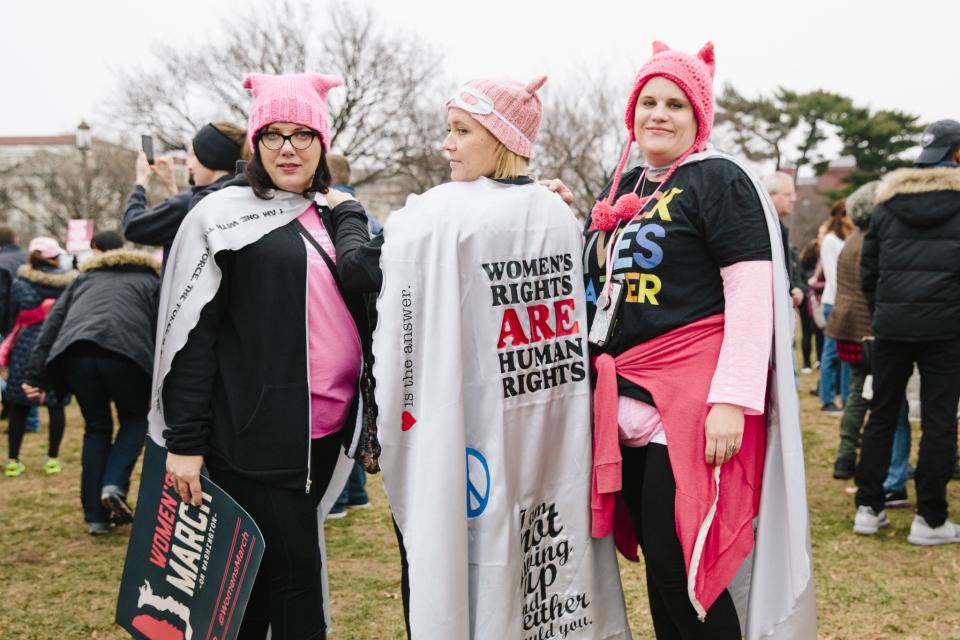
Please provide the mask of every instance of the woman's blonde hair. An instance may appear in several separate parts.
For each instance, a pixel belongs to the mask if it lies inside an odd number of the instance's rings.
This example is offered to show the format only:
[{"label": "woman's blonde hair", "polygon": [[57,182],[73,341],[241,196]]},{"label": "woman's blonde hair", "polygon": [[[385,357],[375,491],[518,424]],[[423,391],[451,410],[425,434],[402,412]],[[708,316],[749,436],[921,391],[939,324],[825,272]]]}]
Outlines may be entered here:
[{"label": "woman's blonde hair", "polygon": [[239,145],[241,149],[241,159],[247,162],[250,158],[250,150],[249,146],[246,142],[246,129],[243,127],[231,122],[213,122],[212,125],[221,133]]},{"label": "woman's blonde hair", "polygon": [[499,141],[494,153],[496,157],[496,167],[494,173],[493,178],[498,180],[515,178],[527,174],[528,160],[507,149],[505,145]]}]

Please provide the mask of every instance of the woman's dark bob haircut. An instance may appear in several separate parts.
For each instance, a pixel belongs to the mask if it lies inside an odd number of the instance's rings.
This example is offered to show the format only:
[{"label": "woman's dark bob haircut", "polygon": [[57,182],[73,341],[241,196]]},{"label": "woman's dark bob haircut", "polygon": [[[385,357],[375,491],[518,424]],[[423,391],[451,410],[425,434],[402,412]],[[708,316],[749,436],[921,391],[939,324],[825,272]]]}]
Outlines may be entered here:
[{"label": "woman's dark bob haircut", "polygon": [[[250,161],[245,164],[244,174],[247,178],[256,196],[261,199],[271,199],[273,190],[277,189],[262,163],[261,155],[259,147],[261,131],[255,137],[254,153]],[[316,172],[312,182],[301,194],[306,198],[311,199],[314,193],[327,194],[332,183],[330,170],[326,158],[326,154],[321,145],[321,154]],[[316,143],[320,145],[320,139],[318,134]]]}]

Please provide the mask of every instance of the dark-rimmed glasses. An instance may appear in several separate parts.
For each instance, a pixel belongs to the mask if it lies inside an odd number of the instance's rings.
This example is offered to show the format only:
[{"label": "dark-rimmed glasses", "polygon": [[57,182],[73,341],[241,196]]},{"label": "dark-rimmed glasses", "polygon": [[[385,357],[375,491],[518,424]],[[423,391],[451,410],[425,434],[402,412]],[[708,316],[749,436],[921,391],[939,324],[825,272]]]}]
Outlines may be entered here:
[{"label": "dark-rimmed glasses", "polygon": [[305,150],[311,146],[318,133],[312,130],[296,131],[288,136],[275,131],[266,131],[259,134],[259,140],[268,150],[280,150],[283,146],[285,142],[289,141],[292,147],[297,150]]}]

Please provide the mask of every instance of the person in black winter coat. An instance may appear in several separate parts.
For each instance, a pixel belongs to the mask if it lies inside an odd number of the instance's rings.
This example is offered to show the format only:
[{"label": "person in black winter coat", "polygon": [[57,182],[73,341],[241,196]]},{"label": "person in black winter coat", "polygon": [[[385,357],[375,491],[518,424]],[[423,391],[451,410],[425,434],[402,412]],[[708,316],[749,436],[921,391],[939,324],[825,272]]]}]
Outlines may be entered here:
[{"label": "person in black winter coat", "polygon": [[[59,268],[59,258],[64,252],[54,238],[38,237],[32,240],[28,248],[29,262],[19,268],[11,289],[11,313],[16,320],[14,326],[0,347],[0,364],[8,365],[8,384],[3,394],[3,403],[9,407],[8,452],[9,458],[4,470],[6,477],[18,477],[25,469],[19,457],[27,417],[34,401],[27,397],[22,388],[31,352],[41,331],[42,323],[56,300],[77,275],[74,271],[65,272]],[[49,409],[49,439],[48,458],[44,467],[47,474],[59,473],[62,469],[58,457],[65,426],[64,406],[69,403],[69,396],[51,392],[41,403]]]},{"label": "person in black winter coat", "polygon": [[[206,197],[189,215],[178,235],[163,284],[161,329],[166,337],[157,347],[156,411],[150,414],[151,437],[161,436],[167,449],[166,470],[182,501],[201,505],[200,468],[247,511],[260,528],[266,547],[239,631],[240,637],[264,637],[269,626],[274,637],[326,639],[317,507],[327,489],[342,447],[356,449],[355,430],[361,410],[360,378],[371,357],[369,321],[362,296],[343,293],[337,279],[332,218],[350,209],[364,216],[362,205],[330,188],[330,174],[325,159],[330,143],[326,92],[343,81],[318,74],[275,76],[251,74],[244,83],[252,92],[249,126],[252,159],[244,168],[249,187],[235,185]],[[232,248],[214,249],[220,230],[244,233]],[[270,227],[283,202],[296,203],[295,210],[282,211],[284,224]]]},{"label": "person in black winter coat", "polygon": [[[237,162],[246,156],[244,140],[246,135],[244,128],[228,122],[208,123],[201,128],[192,141],[187,160],[190,190],[178,193],[170,159],[161,158],[151,167],[142,151],[138,157],[136,167],[136,185],[128,197],[123,216],[123,231],[127,240],[151,246],[162,246],[167,255],[182,221],[194,203],[193,199],[201,193],[205,195],[221,187],[234,176]],[[173,195],[153,208],[147,208],[147,184],[154,171]]]},{"label": "person in black winter coat", "polygon": [[921,375],[921,439],[916,473],[917,511],[907,542],[923,545],[960,543],[960,525],[947,521],[946,487],[953,469],[957,445],[957,407],[960,400],[960,122],[942,121],[929,125],[922,138],[923,148],[915,168],[897,170],[885,177],[877,192],[877,204],[864,240],[861,258],[861,285],[871,311],[875,342],[873,361],[874,395],[863,437],[861,459],[856,474],[857,486],[855,532],[869,535],[886,524],[883,483],[891,455],[893,437],[905,389],[915,362]]},{"label": "person in black winter coat", "polygon": [[7,225],[0,225],[0,335],[7,335],[14,321],[10,314],[10,292],[13,280],[16,276],[17,269],[27,261],[27,255],[17,244],[16,235],[12,228]]},{"label": "person in black winter coat", "polygon": [[[48,316],[32,354],[24,388],[38,398],[42,390],[67,389],[76,395],[85,423],[82,456],[81,500],[89,533],[96,535],[109,531],[110,525],[132,522],[132,511],[126,499],[132,471],[141,451],[146,433],[157,311],[160,264],[151,256],[143,252],[122,250],[123,240],[116,232],[106,231],[94,236],[90,246],[97,255],[80,266],[81,274],[63,294]],[[115,404],[120,425],[114,437],[111,403]]]}]

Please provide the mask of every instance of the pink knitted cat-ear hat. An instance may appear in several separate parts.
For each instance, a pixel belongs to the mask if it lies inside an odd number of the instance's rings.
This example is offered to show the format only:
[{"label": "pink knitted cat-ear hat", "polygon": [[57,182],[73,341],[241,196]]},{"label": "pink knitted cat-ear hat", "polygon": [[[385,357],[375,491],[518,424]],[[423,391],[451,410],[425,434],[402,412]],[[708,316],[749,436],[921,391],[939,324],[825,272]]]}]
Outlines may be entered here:
[{"label": "pink knitted cat-ear hat", "polygon": [[324,151],[329,153],[330,137],[330,122],[327,103],[327,95],[330,89],[343,85],[343,80],[337,76],[311,73],[276,75],[250,73],[243,82],[243,87],[252,91],[247,133],[251,151],[255,151],[256,136],[264,127],[277,122],[288,122],[304,126],[318,132]]},{"label": "pink knitted cat-ear hat", "polygon": [[628,132],[628,141],[617,167],[608,197],[595,204],[591,216],[592,226],[602,230],[612,230],[619,220],[630,219],[651,197],[660,198],[659,191],[645,199],[633,194],[626,194],[614,202],[624,168],[628,159],[632,144],[635,140],[634,121],[637,102],[644,85],[652,78],[658,76],[669,79],[680,87],[691,104],[698,122],[697,135],[691,147],[676,159],[661,182],[665,183],[688,156],[706,149],[714,121],[713,80],[715,68],[715,57],[713,45],[710,41],[695,55],[671,49],[659,40],[653,43],[653,55],[639,71],[628,101],[624,119]]},{"label": "pink knitted cat-ear hat", "polygon": [[511,151],[528,160],[531,156],[533,143],[536,139],[542,118],[542,102],[537,93],[547,80],[547,76],[540,76],[526,85],[510,80],[473,80],[461,86],[447,104],[448,108],[461,108],[476,120]]}]

